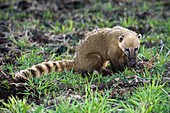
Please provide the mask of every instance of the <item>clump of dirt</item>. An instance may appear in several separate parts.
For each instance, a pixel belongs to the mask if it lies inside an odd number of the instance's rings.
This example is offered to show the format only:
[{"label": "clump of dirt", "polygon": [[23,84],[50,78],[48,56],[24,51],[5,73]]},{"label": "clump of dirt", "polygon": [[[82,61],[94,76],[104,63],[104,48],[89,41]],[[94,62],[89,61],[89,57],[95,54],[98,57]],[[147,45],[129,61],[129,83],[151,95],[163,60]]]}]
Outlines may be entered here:
[{"label": "clump of dirt", "polygon": [[21,54],[21,50],[18,49],[17,46],[15,46],[13,42],[9,39],[2,37],[0,37],[0,41],[1,39],[0,44],[1,42],[0,47],[0,65],[3,65],[8,63],[9,64],[14,63],[14,65],[16,61],[16,57],[19,57]]},{"label": "clump of dirt", "polygon": [[[17,83],[12,77],[10,74],[6,74],[2,72],[2,71],[1,69],[0,82],[0,95],[1,93],[0,98],[0,100],[3,100],[4,102],[8,102],[7,101],[10,96],[15,96],[13,97],[18,96],[19,98],[23,98],[24,95],[19,93],[19,92],[23,92],[25,89],[25,84],[27,83],[20,83],[22,82]],[[0,105],[2,104],[0,101]]]}]

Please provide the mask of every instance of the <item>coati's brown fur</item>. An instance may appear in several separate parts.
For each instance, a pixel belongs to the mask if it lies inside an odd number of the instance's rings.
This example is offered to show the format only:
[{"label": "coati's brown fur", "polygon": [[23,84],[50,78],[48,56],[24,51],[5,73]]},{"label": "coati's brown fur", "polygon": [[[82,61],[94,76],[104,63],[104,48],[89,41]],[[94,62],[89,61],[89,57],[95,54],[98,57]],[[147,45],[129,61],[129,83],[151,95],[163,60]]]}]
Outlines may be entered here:
[{"label": "coati's brown fur", "polygon": [[122,71],[126,65],[134,66],[136,62],[136,57],[138,50],[140,46],[140,42],[141,34],[138,35],[136,32],[127,29],[119,26],[115,26],[117,27],[110,28],[106,28],[97,30],[90,32],[85,35],[85,39],[78,47],[75,55],[75,59],[73,60],[57,61],[51,61],[45,62],[35,65],[30,68],[25,70],[22,70],[14,75],[16,79],[21,78],[27,79],[28,78],[35,77],[39,77],[44,73],[49,73],[54,70],[57,71],[71,70],[72,69],[75,71],[85,71],[90,72],[96,70],[99,72],[101,72],[103,68],[107,67],[108,60],[110,63],[113,71],[118,71],[116,70]]}]

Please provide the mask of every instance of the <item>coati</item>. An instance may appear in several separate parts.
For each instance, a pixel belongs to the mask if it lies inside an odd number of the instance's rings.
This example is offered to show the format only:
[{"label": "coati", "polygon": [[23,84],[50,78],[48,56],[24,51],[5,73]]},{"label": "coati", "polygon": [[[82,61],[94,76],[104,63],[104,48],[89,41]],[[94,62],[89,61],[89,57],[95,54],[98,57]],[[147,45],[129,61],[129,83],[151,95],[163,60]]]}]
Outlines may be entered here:
[{"label": "coati", "polygon": [[115,71],[120,70],[118,71],[123,71],[124,67],[128,65],[132,67],[136,64],[136,57],[138,50],[140,46],[140,39],[142,35],[128,29],[118,26],[111,28],[105,28],[97,30],[90,32],[85,35],[85,40],[81,43],[79,44],[75,54],[75,56],[74,60],[56,61],[51,61],[45,62],[35,65],[34,65],[30,68],[21,71],[15,74],[15,79],[21,78],[25,79],[33,77],[39,77],[44,73],[49,73],[54,70],[55,71],[62,71],[66,70],[67,71],[72,69],[75,71],[85,71],[90,72],[96,70],[100,73],[107,65],[108,61],[110,62],[112,70]]}]

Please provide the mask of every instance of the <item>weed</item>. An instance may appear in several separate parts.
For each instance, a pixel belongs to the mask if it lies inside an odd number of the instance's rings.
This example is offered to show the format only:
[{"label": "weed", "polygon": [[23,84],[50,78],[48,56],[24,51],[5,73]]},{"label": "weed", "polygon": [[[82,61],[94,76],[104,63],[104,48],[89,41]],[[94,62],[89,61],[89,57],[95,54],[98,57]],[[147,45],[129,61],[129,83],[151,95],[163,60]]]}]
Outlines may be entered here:
[{"label": "weed", "polygon": [[127,18],[120,18],[120,24],[125,27],[128,27],[137,25],[137,20],[135,18],[129,17]]},{"label": "weed", "polygon": [[30,109],[31,105],[28,105],[26,99],[27,98],[25,98],[21,100],[17,98],[15,98],[12,96],[11,98],[10,96],[8,102],[2,102],[2,103],[4,106],[4,108],[0,108],[3,112],[14,113],[28,113],[26,112]]}]

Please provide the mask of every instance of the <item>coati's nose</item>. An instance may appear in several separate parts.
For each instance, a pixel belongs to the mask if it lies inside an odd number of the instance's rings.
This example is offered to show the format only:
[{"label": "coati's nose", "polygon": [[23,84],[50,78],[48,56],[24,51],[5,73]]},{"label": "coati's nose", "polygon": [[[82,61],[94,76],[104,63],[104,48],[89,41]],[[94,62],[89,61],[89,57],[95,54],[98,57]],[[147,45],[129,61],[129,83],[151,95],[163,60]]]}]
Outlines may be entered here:
[{"label": "coati's nose", "polygon": [[136,65],[136,61],[135,60],[131,60],[129,63],[130,68],[131,67],[134,67]]}]

